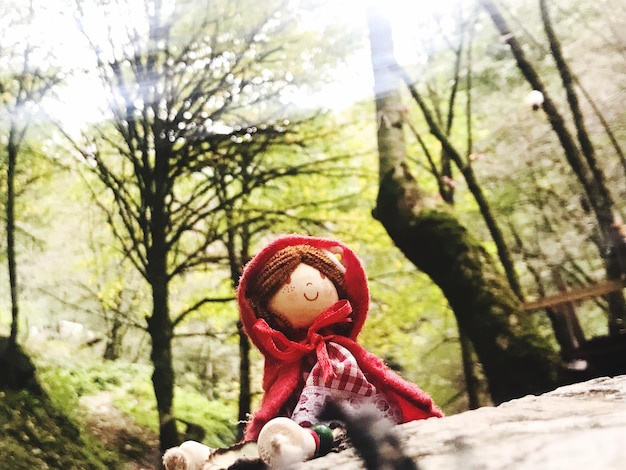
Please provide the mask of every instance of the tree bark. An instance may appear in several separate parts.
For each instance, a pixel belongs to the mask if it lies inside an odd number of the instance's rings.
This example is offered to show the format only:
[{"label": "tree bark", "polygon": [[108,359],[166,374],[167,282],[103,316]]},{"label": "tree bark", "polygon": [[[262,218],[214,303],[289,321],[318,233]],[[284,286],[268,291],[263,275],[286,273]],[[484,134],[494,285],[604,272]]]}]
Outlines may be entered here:
[{"label": "tree bark", "polygon": [[103,359],[111,361],[119,359],[122,345],[122,336],[121,332],[122,324],[119,312],[115,311],[111,322],[111,326],[107,334],[105,349],[103,355]]},{"label": "tree bark", "polygon": [[179,444],[173,406],[174,374],[172,359],[171,343],[173,335],[173,329],[168,310],[168,286],[161,269],[156,268],[150,277],[151,281],[153,304],[152,316],[148,318],[148,331],[152,341],[151,360],[153,364],[153,371],[152,380],[156,398],[159,421],[160,447],[162,451]]},{"label": "tree bark", "polygon": [[[151,358],[154,369],[152,379],[156,399],[159,418],[160,447],[162,452],[179,444],[173,404],[175,379],[172,355],[173,324],[169,314],[169,279],[167,257],[169,252],[166,233],[169,226],[169,220],[165,202],[165,198],[169,192],[167,183],[170,157],[167,145],[157,141],[155,163],[153,175],[154,183],[152,187],[146,187],[145,197],[152,216],[148,224],[148,239],[152,241],[147,250],[147,278],[152,290],[153,307],[151,316],[148,320],[148,329],[152,342]],[[159,135],[157,128],[154,135]]]},{"label": "tree bark", "polygon": [[156,266],[161,263],[156,262],[149,271],[153,303],[152,315],[148,318],[148,331],[152,340],[151,359],[153,366],[152,380],[156,398],[159,421],[160,447],[163,452],[169,448],[179,444],[173,405],[174,387],[174,372],[172,362],[172,346],[173,328],[168,309],[168,284],[164,275],[164,271]]},{"label": "tree bark", "polygon": [[551,389],[563,382],[564,376],[557,355],[547,341],[538,334],[528,316],[521,313],[521,303],[488,254],[443,204],[429,200],[421,194],[416,181],[408,169],[403,127],[405,116],[400,90],[401,81],[394,69],[393,46],[389,24],[383,17],[370,9],[370,40],[375,79],[378,148],[379,152],[379,191],[374,215],[383,225],[394,242],[414,265],[427,274],[442,290],[455,314],[460,327],[470,339],[483,366],[493,401],[499,403],[514,398]]},{"label": "tree bark", "polygon": [[17,131],[12,123],[9,135],[9,141],[7,147],[8,154],[7,175],[6,226],[7,257],[11,310],[11,326],[9,340],[9,348],[14,348],[17,344],[19,307],[18,300],[18,290],[17,267],[15,244],[15,177],[19,147],[19,140],[16,135]]},{"label": "tree bark", "polygon": [[243,330],[243,326],[240,321],[237,323],[239,339],[239,347],[240,361],[239,370],[240,388],[238,404],[238,416],[237,437],[240,441],[243,437],[245,427],[251,408],[251,393],[250,370],[250,352],[251,348],[249,339]]}]

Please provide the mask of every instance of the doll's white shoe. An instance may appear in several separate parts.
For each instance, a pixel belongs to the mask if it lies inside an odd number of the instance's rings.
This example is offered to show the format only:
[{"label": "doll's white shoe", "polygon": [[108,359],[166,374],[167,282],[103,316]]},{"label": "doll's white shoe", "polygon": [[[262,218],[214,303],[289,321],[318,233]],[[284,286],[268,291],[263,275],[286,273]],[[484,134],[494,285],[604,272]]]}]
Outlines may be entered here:
[{"label": "doll's white shoe", "polygon": [[163,463],[166,470],[201,470],[205,462],[211,454],[212,449],[196,441],[186,441],[179,446],[171,448],[166,451],[163,456]]},{"label": "doll's white shoe", "polygon": [[262,429],[257,440],[258,451],[260,457],[266,465],[273,469],[279,469],[291,466],[291,465],[309,460],[315,455],[316,449],[316,443],[314,438],[310,431],[303,428],[290,419],[282,417],[278,417],[268,422]]}]

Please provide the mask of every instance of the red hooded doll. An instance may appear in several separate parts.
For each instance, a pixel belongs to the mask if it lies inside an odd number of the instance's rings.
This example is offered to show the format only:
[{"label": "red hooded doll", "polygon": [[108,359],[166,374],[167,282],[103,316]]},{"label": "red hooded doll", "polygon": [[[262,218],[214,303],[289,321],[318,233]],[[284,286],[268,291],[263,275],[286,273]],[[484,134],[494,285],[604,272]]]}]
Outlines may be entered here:
[{"label": "red hooded doll", "polygon": [[[263,385],[264,394],[260,408],[246,427],[244,440],[256,441],[260,458],[271,468],[289,467],[330,450],[334,438],[327,422],[319,424],[318,415],[328,400],[332,400],[346,412],[357,412],[363,407],[375,407],[382,417],[397,423],[443,416],[430,397],[414,384],[405,380],[391,370],[376,356],[368,352],[355,341],[363,326],[369,308],[369,294],[366,276],[359,259],[347,246],[336,240],[297,235],[286,235],[268,244],[245,266],[238,289],[238,301],[244,330],[265,358]],[[169,449],[162,458],[167,470],[201,470],[214,451],[196,441],[187,441],[180,446]]]},{"label": "red hooded doll", "polygon": [[[391,370],[377,357],[358,344],[356,339],[363,326],[369,308],[369,292],[365,272],[356,255],[344,244],[335,240],[297,235],[285,235],[268,244],[245,266],[238,289],[238,301],[244,330],[265,358],[263,385],[264,394],[260,408],[246,428],[244,440],[258,440],[260,455],[270,467],[308,458],[321,451],[327,436],[317,422],[317,416],[328,399],[336,402],[349,411],[357,412],[363,406],[375,406],[385,418],[400,423],[443,415],[429,396],[416,385],[405,380]],[[285,455],[290,445],[310,447],[312,441],[316,447],[297,455]]]}]

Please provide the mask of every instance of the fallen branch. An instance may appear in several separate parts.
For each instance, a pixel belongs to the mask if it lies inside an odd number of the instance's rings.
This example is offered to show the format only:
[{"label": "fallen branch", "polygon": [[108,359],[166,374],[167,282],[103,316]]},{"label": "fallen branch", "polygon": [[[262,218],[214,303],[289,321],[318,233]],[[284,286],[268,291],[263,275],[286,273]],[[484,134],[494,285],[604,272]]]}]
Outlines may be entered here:
[{"label": "fallen branch", "polygon": [[562,304],[602,296],[606,294],[624,289],[626,286],[626,279],[620,280],[611,280],[587,286],[577,289],[542,298],[535,301],[525,302],[521,308],[525,311],[532,311],[556,306]]}]

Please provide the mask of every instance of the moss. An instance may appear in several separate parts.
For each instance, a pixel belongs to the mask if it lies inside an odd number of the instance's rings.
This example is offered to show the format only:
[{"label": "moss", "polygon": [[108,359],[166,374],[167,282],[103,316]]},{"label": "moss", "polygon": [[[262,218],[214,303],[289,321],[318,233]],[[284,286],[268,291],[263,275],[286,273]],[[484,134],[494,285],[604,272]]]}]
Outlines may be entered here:
[{"label": "moss", "polygon": [[93,438],[81,434],[76,425],[57,411],[46,397],[37,396],[27,391],[0,391],[0,452],[3,468],[9,468],[13,470],[52,469],[101,470],[121,467],[117,457],[107,451]]}]

